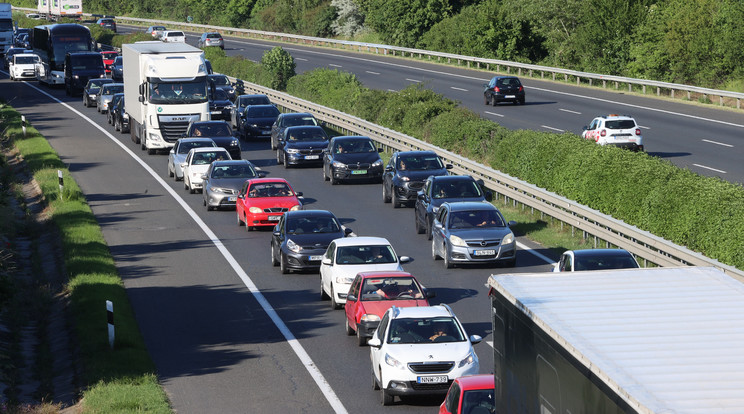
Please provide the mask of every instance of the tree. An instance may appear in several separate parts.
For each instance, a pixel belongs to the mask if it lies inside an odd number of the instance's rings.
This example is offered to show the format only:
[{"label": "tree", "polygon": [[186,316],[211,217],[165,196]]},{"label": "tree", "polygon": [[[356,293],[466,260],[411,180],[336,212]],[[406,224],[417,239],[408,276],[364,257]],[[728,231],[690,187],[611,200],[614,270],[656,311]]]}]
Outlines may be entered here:
[{"label": "tree", "polygon": [[452,7],[448,0],[369,0],[365,3],[366,23],[380,34],[382,41],[395,45],[407,47],[415,47],[422,35],[438,22],[452,14]]},{"label": "tree", "polygon": [[264,68],[271,76],[270,87],[277,90],[285,90],[288,81],[295,73],[296,64],[292,56],[282,48],[278,46],[263,54],[261,62]]}]

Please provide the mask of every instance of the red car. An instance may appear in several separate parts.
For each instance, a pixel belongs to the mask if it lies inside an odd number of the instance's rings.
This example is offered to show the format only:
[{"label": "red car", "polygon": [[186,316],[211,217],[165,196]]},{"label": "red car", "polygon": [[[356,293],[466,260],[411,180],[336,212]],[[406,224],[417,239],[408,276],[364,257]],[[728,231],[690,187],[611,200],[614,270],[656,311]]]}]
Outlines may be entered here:
[{"label": "red car", "polygon": [[494,399],[495,389],[494,374],[483,374],[478,375],[459,377],[452,383],[444,400],[440,407],[439,414],[489,414],[497,412]]},{"label": "red car", "polygon": [[303,207],[300,199],[302,192],[295,192],[287,181],[282,178],[258,178],[245,181],[237,198],[236,207],[238,224],[241,226],[245,225],[248,231],[261,226],[275,226],[285,212],[299,210]]},{"label": "red car", "polygon": [[410,273],[398,271],[371,271],[358,273],[351,285],[345,304],[346,331],[348,335],[356,335],[359,347],[365,345],[368,339],[372,337],[385,311],[393,306],[400,307],[429,306],[428,299],[435,297],[435,292],[426,290]]},{"label": "red car", "polygon": [[103,57],[104,66],[105,68],[105,72],[107,75],[111,73],[112,66],[114,61],[117,56],[119,56],[118,52],[114,51],[102,51],[101,53]]}]

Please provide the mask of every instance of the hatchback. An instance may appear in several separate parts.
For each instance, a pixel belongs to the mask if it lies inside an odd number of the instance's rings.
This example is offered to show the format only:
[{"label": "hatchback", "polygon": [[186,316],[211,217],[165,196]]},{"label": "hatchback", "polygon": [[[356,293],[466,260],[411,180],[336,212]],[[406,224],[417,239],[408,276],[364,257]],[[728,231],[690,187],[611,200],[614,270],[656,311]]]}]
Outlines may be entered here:
[{"label": "hatchback", "polygon": [[224,50],[224,40],[220,33],[216,32],[206,32],[208,33],[203,33],[200,37],[199,41],[197,43],[197,47],[201,48],[208,47],[219,47]]},{"label": "hatchback", "polygon": [[501,102],[511,102],[515,104],[525,105],[525,93],[524,88],[519,78],[511,76],[495,76],[485,85],[484,96],[484,101],[486,105],[495,105]]},{"label": "hatchback", "polygon": [[110,83],[102,85],[100,93],[97,96],[96,102],[97,106],[97,111],[103,114],[107,112],[112,99],[114,94],[120,93],[124,92],[124,83]]},{"label": "hatchback", "polygon": [[152,38],[158,39],[161,37],[162,33],[166,31],[167,30],[165,26],[149,26],[145,31],[145,32],[151,34]]},{"label": "hatchback", "polygon": [[237,200],[237,196],[246,180],[254,178],[264,177],[266,173],[257,169],[249,160],[227,160],[225,161],[213,161],[209,168],[203,177],[203,204],[208,211],[219,208],[234,208]]},{"label": "hatchback", "polygon": [[114,32],[117,32],[116,23],[114,19],[110,18],[99,18],[96,23],[98,25],[106,29],[111,30]]},{"label": "hatchback", "polygon": [[99,94],[103,85],[108,84],[114,83],[113,79],[103,78],[93,78],[95,79],[90,79],[84,88],[83,93],[83,105],[87,107],[95,106],[97,102]]},{"label": "hatchback", "polygon": [[424,182],[429,176],[439,176],[448,174],[448,170],[454,167],[450,164],[445,165],[434,151],[402,151],[393,154],[384,170],[382,188],[382,198],[384,203],[392,203],[395,209],[416,202],[418,192],[423,188]]},{"label": "hatchback", "polygon": [[460,377],[455,380],[450,387],[443,403],[440,405],[439,414],[488,414],[496,412],[495,391],[495,379],[493,374],[481,374]]}]

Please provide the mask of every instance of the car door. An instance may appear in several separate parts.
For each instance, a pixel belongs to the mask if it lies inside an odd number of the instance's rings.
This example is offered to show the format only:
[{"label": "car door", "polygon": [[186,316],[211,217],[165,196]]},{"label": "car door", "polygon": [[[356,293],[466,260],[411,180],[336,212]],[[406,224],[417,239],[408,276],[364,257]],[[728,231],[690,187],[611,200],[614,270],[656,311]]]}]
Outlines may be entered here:
[{"label": "car door", "polygon": [[[331,282],[333,266],[335,259],[336,243],[332,241],[323,257],[320,268],[321,280],[321,286],[323,290],[328,294],[330,293]],[[329,262],[329,264],[323,263],[325,262]]]},{"label": "car door", "polygon": [[282,216],[272,232],[272,238],[271,242],[272,250],[272,254],[277,254],[272,258],[278,261],[281,255],[280,250],[284,240],[286,239],[286,232],[285,234],[286,226],[286,221],[285,219],[286,215],[282,215]]},{"label": "car door", "polygon": [[356,297],[356,301],[351,301],[347,300],[345,304],[345,312],[349,325],[352,329],[356,330],[356,317],[357,309],[359,305],[361,297],[361,291],[360,293],[362,282],[363,280],[361,276],[357,275],[350,288],[348,294]]},{"label": "car door", "polygon": [[[449,212],[448,208],[444,205],[438,212],[432,224],[432,242],[436,248],[439,253],[443,256],[446,252],[446,225]],[[441,226],[437,226],[437,224],[441,224]]]},{"label": "car door", "polygon": [[384,170],[383,175],[383,185],[391,192],[387,193],[392,195],[392,188],[393,178],[396,172],[396,168],[395,168],[397,161],[398,153],[394,153],[391,157],[387,165]]},{"label": "car door", "polygon": [[380,372],[379,367],[381,364],[381,359],[385,352],[384,348],[385,346],[385,336],[389,323],[390,318],[389,316],[391,311],[387,310],[372,337],[379,340],[381,346],[375,347],[370,346],[370,356],[372,367],[374,374],[380,381],[382,384],[382,378],[379,378]]},{"label": "car door", "polygon": [[271,130],[271,144],[273,149],[276,149],[276,144],[279,131],[284,121],[284,114],[280,114],[272,125]]},{"label": "car door", "polygon": [[424,184],[423,188],[418,194],[417,199],[414,206],[415,215],[417,223],[425,228],[427,220],[427,212],[430,202],[430,197],[432,185],[432,179],[427,179]]},{"label": "car door", "polygon": [[330,165],[332,161],[332,150],[335,140],[336,139],[330,139],[327,148],[324,150],[323,155],[323,168],[327,175],[330,175]]}]

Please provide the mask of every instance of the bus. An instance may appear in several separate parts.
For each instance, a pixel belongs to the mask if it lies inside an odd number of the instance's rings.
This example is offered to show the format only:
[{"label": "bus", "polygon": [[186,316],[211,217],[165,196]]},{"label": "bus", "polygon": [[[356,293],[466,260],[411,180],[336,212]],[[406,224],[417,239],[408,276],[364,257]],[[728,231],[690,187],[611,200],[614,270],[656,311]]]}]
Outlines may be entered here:
[{"label": "bus", "polygon": [[54,24],[35,27],[32,33],[32,49],[40,57],[41,63],[37,66],[36,79],[41,82],[50,85],[56,85],[65,84],[64,67],[65,57],[68,52],[91,51],[96,50],[90,31],[87,27],[77,24]]}]

